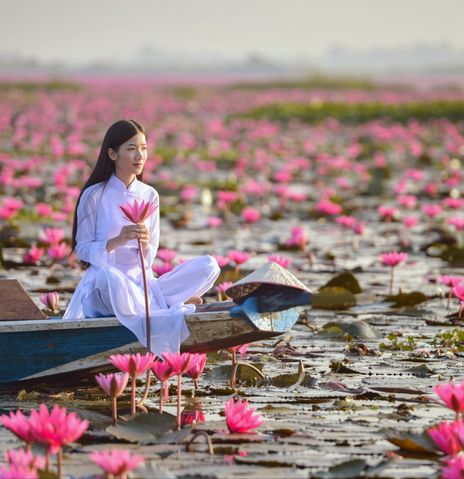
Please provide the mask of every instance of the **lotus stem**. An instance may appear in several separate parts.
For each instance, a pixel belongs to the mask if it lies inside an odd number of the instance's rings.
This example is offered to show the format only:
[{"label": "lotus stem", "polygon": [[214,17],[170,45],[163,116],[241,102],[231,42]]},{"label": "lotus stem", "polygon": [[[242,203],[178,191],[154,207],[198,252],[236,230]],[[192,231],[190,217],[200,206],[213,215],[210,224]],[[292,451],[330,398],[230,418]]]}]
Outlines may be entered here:
[{"label": "lotus stem", "polygon": [[179,374],[178,377],[177,397],[177,429],[181,429],[181,374]]},{"label": "lotus stem", "polygon": [[463,308],[463,304],[461,302],[459,309],[459,314],[458,316],[460,320],[462,317]]},{"label": "lotus stem", "polygon": [[143,280],[145,301],[146,326],[146,336],[147,340],[146,345],[148,351],[151,351],[151,330],[149,310],[148,290],[144,259],[143,255],[143,251],[140,239],[139,238],[138,243],[140,256]]},{"label": "lotus stem", "polygon": [[447,305],[447,310],[449,310],[450,306],[450,304],[452,296],[452,290],[450,289],[449,291]]},{"label": "lotus stem", "polygon": [[394,271],[394,267],[391,267],[390,281],[389,292],[390,296],[393,295],[393,287]]},{"label": "lotus stem", "polygon": [[62,449],[60,448],[57,455],[57,474],[59,478],[61,478],[62,466]]},{"label": "lotus stem", "polygon": [[236,386],[236,377],[237,371],[239,366],[244,366],[249,368],[255,372],[261,379],[265,379],[263,374],[259,369],[252,365],[248,363],[238,361],[240,362],[236,362],[232,371],[231,384],[231,386],[235,388]]},{"label": "lotus stem", "polygon": [[159,400],[159,411],[161,415],[163,412],[163,401],[165,392],[166,382],[162,380],[159,395],[160,395]]},{"label": "lotus stem", "polygon": [[117,424],[117,400],[116,396],[113,396],[112,399],[112,424],[115,425]]},{"label": "lotus stem", "polygon": [[151,371],[149,368],[146,373],[146,381],[145,386],[144,393],[141,399],[137,404],[137,407],[142,408],[146,399],[147,399],[149,392],[149,391],[151,384]]},{"label": "lotus stem", "polygon": [[131,400],[131,415],[135,415],[136,413],[136,376],[132,377],[132,381]]},{"label": "lotus stem", "polygon": [[232,351],[232,371],[230,383],[233,388],[237,387],[236,386],[236,378],[237,366],[236,355],[236,351]]},{"label": "lotus stem", "polygon": [[48,449],[47,448],[45,455],[45,471],[48,472],[49,472],[50,463],[49,456],[50,454]]},{"label": "lotus stem", "polygon": [[201,436],[205,438],[207,442],[208,446],[208,451],[210,455],[214,455],[214,450],[211,439],[207,432],[202,430],[203,431],[197,431],[188,442],[186,445],[186,451],[189,452],[190,445],[193,443],[196,438]]}]

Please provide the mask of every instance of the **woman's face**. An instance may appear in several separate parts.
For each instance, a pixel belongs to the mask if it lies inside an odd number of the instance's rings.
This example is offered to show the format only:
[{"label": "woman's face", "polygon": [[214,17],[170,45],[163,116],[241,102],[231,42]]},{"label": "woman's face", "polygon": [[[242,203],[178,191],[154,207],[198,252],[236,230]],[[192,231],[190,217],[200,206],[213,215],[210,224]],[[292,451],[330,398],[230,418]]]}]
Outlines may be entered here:
[{"label": "woman's face", "polygon": [[146,138],[143,133],[139,132],[123,144],[121,144],[117,152],[112,149],[107,150],[110,157],[115,163],[116,174],[121,177],[129,177],[133,175],[138,175],[142,173],[144,165],[147,159],[147,151]]}]

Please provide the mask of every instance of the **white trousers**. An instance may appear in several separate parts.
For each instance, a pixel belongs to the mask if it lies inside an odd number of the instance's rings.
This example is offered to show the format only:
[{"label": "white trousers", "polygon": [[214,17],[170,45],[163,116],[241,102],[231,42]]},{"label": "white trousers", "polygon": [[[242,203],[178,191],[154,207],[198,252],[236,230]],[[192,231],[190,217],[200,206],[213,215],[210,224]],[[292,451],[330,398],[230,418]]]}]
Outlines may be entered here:
[{"label": "white trousers", "polygon": [[[220,273],[220,269],[215,258],[209,255],[205,255],[188,260],[178,265],[174,269],[158,278],[147,281],[160,310],[182,305],[187,300],[194,296],[201,296],[211,289]],[[85,296],[82,304],[85,317],[95,317],[114,316],[119,308],[115,305],[120,301],[112,301],[111,286],[107,280],[107,276],[102,269],[96,280],[95,288]],[[118,295],[123,292],[118,291]]]}]

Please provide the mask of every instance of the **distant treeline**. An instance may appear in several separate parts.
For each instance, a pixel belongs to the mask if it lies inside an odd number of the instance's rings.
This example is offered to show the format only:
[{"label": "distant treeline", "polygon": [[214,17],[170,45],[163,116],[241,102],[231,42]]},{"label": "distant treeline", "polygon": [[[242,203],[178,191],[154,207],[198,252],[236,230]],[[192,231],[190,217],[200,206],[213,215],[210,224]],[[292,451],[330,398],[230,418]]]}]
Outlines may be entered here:
[{"label": "distant treeline", "polygon": [[33,81],[11,81],[13,80],[5,81],[0,79],[0,92],[15,90],[19,90],[24,92],[47,91],[54,91],[67,90],[76,91],[81,89],[80,85],[73,82],[62,80]]},{"label": "distant treeline", "polygon": [[399,122],[406,122],[412,118],[420,120],[426,120],[440,118],[446,118],[452,121],[464,121],[464,100],[449,101],[411,102],[391,104],[378,102],[360,103],[351,104],[347,103],[324,102],[306,103],[275,103],[257,107],[237,116],[254,119],[266,119],[276,121],[285,121],[296,119],[308,123],[317,123],[328,118],[333,118],[342,122],[355,123],[360,123],[376,119],[381,119]]},{"label": "distant treeline", "polygon": [[[363,78],[342,76],[330,76],[322,74],[315,74],[309,77],[298,79],[288,79],[252,82],[240,82],[232,84],[229,88],[235,90],[250,90],[273,89],[328,89],[326,90],[337,89],[374,90],[380,87],[377,84],[367,78]],[[403,89],[407,87],[400,85],[392,85],[393,89],[399,88]]]}]

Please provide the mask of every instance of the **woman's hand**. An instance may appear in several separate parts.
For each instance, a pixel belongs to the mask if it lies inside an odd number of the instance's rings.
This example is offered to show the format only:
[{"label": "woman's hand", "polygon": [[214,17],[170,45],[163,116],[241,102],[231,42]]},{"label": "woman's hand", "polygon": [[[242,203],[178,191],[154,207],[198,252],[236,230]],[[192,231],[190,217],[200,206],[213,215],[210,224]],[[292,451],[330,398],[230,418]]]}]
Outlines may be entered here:
[{"label": "woman's hand", "polygon": [[107,244],[107,250],[110,251],[126,244],[131,240],[140,240],[143,249],[145,252],[148,248],[150,238],[148,228],[143,224],[136,224],[134,225],[127,225],[122,227],[120,232],[118,236],[109,240]]}]

